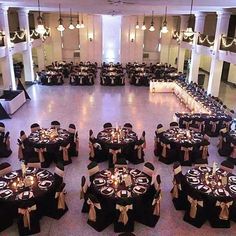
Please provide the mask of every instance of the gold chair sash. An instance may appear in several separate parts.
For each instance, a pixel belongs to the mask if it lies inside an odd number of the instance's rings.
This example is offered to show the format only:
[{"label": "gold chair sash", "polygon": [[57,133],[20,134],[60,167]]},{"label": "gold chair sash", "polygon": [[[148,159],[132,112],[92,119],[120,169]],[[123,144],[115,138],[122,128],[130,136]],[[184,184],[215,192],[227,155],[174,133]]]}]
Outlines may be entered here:
[{"label": "gold chair sash", "polygon": [[220,206],[221,207],[221,211],[219,215],[219,219],[224,220],[228,220],[229,218],[229,208],[233,203],[233,201],[228,202],[228,203],[217,201],[216,204],[216,206]]},{"label": "gold chair sash", "polygon": [[86,194],[88,187],[87,183],[86,183],[81,187],[80,194],[80,199],[84,199],[85,194]]},{"label": "gold chair sash", "polygon": [[89,150],[90,148],[89,156],[92,158],[96,157],[95,156],[94,147],[92,143],[93,142],[89,142]]},{"label": "gold chair sash", "polygon": [[101,207],[100,203],[95,203],[93,202],[88,198],[87,202],[90,207],[89,210],[89,214],[88,216],[90,221],[96,222],[96,212],[95,208],[100,209],[101,211]]},{"label": "gold chair sash", "polygon": [[236,145],[235,145],[231,143],[231,146],[233,149],[230,155],[231,158],[236,158]]},{"label": "gold chair sash", "polygon": [[121,153],[121,149],[116,150],[112,149],[109,149],[109,154],[110,152],[113,156],[112,155],[113,163],[114,165],[117,161],[117,154],[120,153]]},{"label": "gold chair sash", "polygon": [[181,184],[177,184],[175,179],[174,181],[173,179],[173,188],[171,194],[172,194],[172,198],[178,198],[179,196],[179,190],[182,190]]},{"label": "gold chair sash", "polygon": [[189,152],[193,150],[193,147],[183,147],[182,145],[181,150],[182,151],[184,151],[184,161],[189,161]]},{"label": "gold chair sash", "polygon": [[203,160],[207,159],[208,153],[208,146],[202,146],[201,145],[200,150],[202,150],[202,159],[205,159]]},{"label": "gold chair sash", "polygon": [[41,163],[45,161],[44,154],[43,153],[47,151],[46,148],[34,148],[35,152],[37,152],[39,157],[39,159]]},{"label": "gold chair sash", "polygon": [[37,209],[36,205],[33,205],[33,206],[26,208],[20,208],[18,209],[18,213],[22,214],[23,216],[23,220],[24,226],[25,228],[29,228],[29,230],[31,229],[30,218],[30,212],[35,210]]},{"label": "gold chair sash", "polygon": [[63,159],[64,161],[68,161],[69,160],[68,151],[69,147],[70,149],[70,142],[68,145],[64,147],[62,146],[61,145],[59,150],[63,152]]},{"label": "gold chair sash", "polygon": [[124,206],[117,204],[116,205],[116,209],[120,211],[120,213],[118,221],[119,222],[124,223],[122,224],[126,225],[128,221],[128,213],[127,215],[128,210],[132,210],[133,209],[133,205],[132,204]]},{"label": "gold chair sash", "polygon": [[141,145],[135,145],[134,149],[138,151],[138,159],[141,159],[142,157],[143,144]]},{"label": "gold chair sash", "polygon": [[160,216],[160,206],[161,196],[161,192],[158,197],[153,199],[152,206],[153,204],[154,208],[153,215]]},{"label": "gold chair sash", "polygon": [[191,205],[190,212],[190,217],[194,219],[196,218],[197,211],[197,207],[198,205],[202,207],[203,207],[203,201],[199,201],[195,199],[191,198],[193,197],[187,196],[188,200],[189,201]]},{"label": "gold chair sash", "polygon": [[161,142],[161,146],[163,147],[162,152],[162,156],[166,158],[167,150],[167,148],[170,149],[170,144],[166,144]]},{"label": "gold chair sash", "polygon": [[58,209],[62,209],[65,210],[65,194],[62,190],[62,192],[56,192],[55,195],[55,199],[59,198],[58,199],[58,207],[57,205]]}]

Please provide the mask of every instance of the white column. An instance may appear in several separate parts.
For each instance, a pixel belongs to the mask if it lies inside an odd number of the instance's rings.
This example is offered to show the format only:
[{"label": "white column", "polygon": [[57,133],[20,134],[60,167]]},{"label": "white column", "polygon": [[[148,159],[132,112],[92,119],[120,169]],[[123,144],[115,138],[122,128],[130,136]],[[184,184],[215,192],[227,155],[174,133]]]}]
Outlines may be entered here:
[{"label": "white column", "polygon": [[190,67],[189,78],[189,82],[192,81],[198,83],[198,76],[199,72],[200,62],[201,55],[197,53],[196,46],[197,45],[198,33],[203,33],[204,29],[205,18],[205,14],[200,12],[196,14],[195,15],[195,30],[194,28],[195,33],[193,42],[192,51],[191,62]]},{"label": "white column", "polygon": [[38,71],[41,71],[45,69],[45,54],[44,47],[43,45],[41,46],[36,48],[37,55],[38,65]]},{"label": "white column", "polygon": [[217,21],[215,37],[214,49],[213,51],[209,77],[208,90],[207,88],[208,93],[214,96],[218,96],[220,87],[222,69],[223,65],[223,61],[220,61],[218,57],[218,51],[220,47],[221,36],[222,34],[227,35],[229,23],[230,15],[232,15],[228,12],[222,11],[221,12],[217,12]]},{"label": "white column", "polygon": [[[185,48],[182,48],[179,43],[178,49],[178,53],[177,68],[178,72],[183,72],[184,68],[185,52]],[[183,37],[183,31],[186,30],[188,24],[188,20],[189,16],[183,15],[181,16],[180,31],[180,42],[182,41]]]},{"label": "white column", "polygon": [[29,82],[33,82],[35,78],[33,67],[32,50],[32,44],[30,40],[29,20],[28,14],[29,12],[29,10],[24,9],[20,9],[18,12],[19,22],[20,28],[21,30],[24,29],[26,33],[26,38],[27,48],[24,52],[23,50],[23,57],[24,73],[25,81]]},{"label": "white column", "polygon": [[4,40],[6,48],[6,55],[1,61],[2,72],[3,82],[3,88],[6,89],[12,88],[14,91],[16,88],[16,83],[15,78],[13,65],[12,50],[10,39],[9,25],[8,20],[8,7],[0,6],[0,27],[1,29],[5,34]]}]

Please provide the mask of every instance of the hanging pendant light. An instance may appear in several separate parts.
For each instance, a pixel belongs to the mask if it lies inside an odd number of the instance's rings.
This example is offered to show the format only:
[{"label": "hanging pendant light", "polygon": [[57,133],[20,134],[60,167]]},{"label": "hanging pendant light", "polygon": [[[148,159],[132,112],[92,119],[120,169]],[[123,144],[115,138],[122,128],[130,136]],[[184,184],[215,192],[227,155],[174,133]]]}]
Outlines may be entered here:
[{"label": "hanging pendant light", "polygon": [[189,15],[187,30],[186,28],[186,31],[184,33],[185,36],[190,37],[194,34],[194,32],[192,26],[192,19],[193,17],[192,12],[193,4],[193,0],[191,0],[190,17]]},{"label": "hanging pendant light", "polygon": [[137,20],[135,28],[137,29],[141,28],[139,26],[138,18],[137,16]]},{"label": "hanging pendant light", "polygon": [[81,28],[79,17],[79,14],[77,14],[77,21],[76,28],[79,29]]},{"label": "hanging pendant light", "polygon": [[144,13],[143,24],[141,28],[142,30],[146,30],[145,19],[145,15]]},{"label": "hanging pendant light", "polygon": [[46,30],[43,24],[43,19],[41,15],[40,7],[40,3],[39,0],[38,1],[38,11],[37,24],[38,24],[35,30],[35,31],[41,35],[45,34],[46,32]]},{"label": "hanging pendant light", "polygon": [[85,28],[85,26],[83,22],[83,13],[82,16],[80,28]]},{"label": "hanging pendant light", "polygon": [[76,27],[73,25],[72,15],[72,11],[70,7],[70,24],[68,28],[71,30],[72,30]]},{"label": "hanging pendant light", "polygon": [[64,26],[63,25],[63,21],[61,15],[61,8],[59,3],[59,21],[58,19],[59,23],[59,26],[58,24],[57,30],[61,32],[65,30]]},{"label": "hanging pendant light", "polygon": [[166,16],[167,18],[167,7],[166,5],[165,12],[165,19],[164,19],[161,31],[161,33],[165,33],[164,34],[168,32],[167,23]]},{"label": "hanging pendant light", "polygon": [[153,16],[154,12],[152,10],[152,17],[151,24],[149,30],[150,31],[152,32],[155,31],[154,22]]}]

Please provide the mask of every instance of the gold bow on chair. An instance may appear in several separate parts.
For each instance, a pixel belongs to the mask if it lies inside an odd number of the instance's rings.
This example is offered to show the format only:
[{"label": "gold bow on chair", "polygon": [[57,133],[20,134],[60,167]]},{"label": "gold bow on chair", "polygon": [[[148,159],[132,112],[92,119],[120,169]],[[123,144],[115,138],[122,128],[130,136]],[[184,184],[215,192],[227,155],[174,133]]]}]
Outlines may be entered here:
[{"label": "gold bow on chair", "polygon": [[138,150],[138,159],[141,159],[142,157],[143,144],[141,145],[135,145],[134,149],[137,150]]},{"label": "gold bow on chair", "polygon": [[120,211],[120,213],[118,221],[119,222],[124,223],[122,224],[126,225],[128,221],[128,213],[127,215],[128,210],[132,210],[133,209],[133,205],[131,205],[133,204],[124,206],[117,204],[116,205],[116,209]]},{"label": "gold bow on chair", "polygon": [[167,148],[170,149],[170,144],[161,143],[162,148],[163,146],[162,152],[162,156],[166,158],[167,150]]},{"label": "gold bow on chair", "polygon": [[85,194],[86,194],[88,187],[87,183],[86,183],[81,187],[80,194],[80,199],[84,199]]},{"label": "gold bow on chair", "polygon": [[210,121],[210,125],[212,125],[211,132],[214,133],[216,132],[217,124],[218,126],[219,121]]},{"label": "gold bow on chair", "polygon": [[64,161],[68,161],[69,159],[68,154],[68,150],[70,147],[70,142],[68,145],[64,147],[65,146],[60,146],[60,149],[58,150],[63,151],[63,159]]},{"label": "gold bow on chair", "polygon": [[233,201],[228,202],[228,203],[217,201],[216,204],[216,206],[220,206],[221,208],[221,213],[220,211],[219,219],[224,220],[228,220],[229,218],[229,208],[233,203]]},{"label": "gold bow on chair", "polygon": [[192,151],[193,149],[193,147],[183,147],[182,145],[181,150],[182,151],[184,151],[184,161],[189,161],[189,151]]},{"label": "gold bow on chair", "polygon": [[171,194],[172,194],[172,198],[178,198],[179,196],[179,190],[182,190],[181,184],[177,184],[176,180],[173,180],[173,188]]},{"label": "gold bow on chair", "polygon": [[47,151],[46,148],[34,148],[35,152],[37,152],[39,157],[39,159],[41,163],[45,161],[44,154],[43,153]]},{"label": "gold bow on chair", "polygon": [[30,212],[35,210],[37,209],[36,205],[33,205],[33,206],[26,208],[20,208],[18,209],[18,213],[22,214],[23,216],[24,227],[27,228],[29,228],[29,230],[31,229],[30,218]]},{"label": "gold bow on chair", "polygon": [[196,218],[197,210],[197,205],[201,206],[202,208],[203,206],[203,201],[198,201],[198,200],[191,198],[193,197],[187,196],[188,200],[189,201],[191,205],[190,212],[190,217],[194,219]]},{"label": "gold bow on chair", "polygon": [[233,149],[230,155],[231,158],[236,158],[236,145],[235,145],[231,143],[231,146]]},{"label": "gold bow on chair", "polygon": [[153,215],[160,216],[160,207],[161,193],[160,193],[158,197],[154,198],[152,204],[154,207]]},{"label": "gold bow on chair", "polygon": [[89,198],[87,201],[87,202],[90,207],[89,212],[89,220],[95,222],[96,222],[96,212],[95,208],[100,209],[101,211],[101,207],[100,203],[96,203],[92,202]]},{"label": "gold bow on chair", "polygon": [[230,122],[228,121],[223,121],[223,125],[222,123],[223,127],[225,124],[225,126],[227,130],[227,132],[230,128]]},{"label": "gold bow on chair", "polygon": [[207,159],[208,153],[208,146],[206,145],[207,146],[202,146],[201,145],[200,150],[202,150],[202,159]]},{"label": "gold bow on chair", "polygon": [[89,154],[90,157],[93,158],[95,157],[94,147],[92,142],[89,142],[90,153]]},{"label": "gold bow on chair", "polygon": [[117,154],[120,153],[121,153],[121,149],[116,150],[112,149],[109,149],[109,154],[110,152],[113,156],[112,155],[113,163],[114,165],[117,161]]},{"label": "gold bow on chair", "polygon": [[62,209],[65,210],[65,194],[62,190],[61,192],[56,192],[55,195],[55,199],[59,198],[58,199],[58,207],[57,205],[58,209]]}]

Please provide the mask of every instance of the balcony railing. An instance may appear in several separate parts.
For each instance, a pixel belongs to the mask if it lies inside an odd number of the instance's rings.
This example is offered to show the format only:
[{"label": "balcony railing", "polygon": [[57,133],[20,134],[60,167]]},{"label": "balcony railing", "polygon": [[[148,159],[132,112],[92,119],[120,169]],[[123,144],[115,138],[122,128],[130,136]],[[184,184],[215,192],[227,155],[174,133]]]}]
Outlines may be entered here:
[{"label": "balcony railing", "polygon": [[197,44],[200,45],[208,47],[210,47],[214,45],[215,37],[213,36],[211,36],[203,34],[199,34]]},{"label": "balcony railing", "polygon": [[183,41],[185,42],[192,43],[194,38],[194,35],[190,36],[185,36],[187,35],[183,34]]},{"label": "balcony railing", "polygon": [[172,39],[177,40],[175,41],[180,41],[180,33],[178,31],[174,31],[172,35]]},{"label": "balcony railing", "polygon": [[221,41],[220,50],[228,51],[236,53],[236,37],[232,38],[234,37],[230,37],[222,36]]},{"label": "balcony railing", "polygon": [[16,43],[25,42],[26,40],[26,35],[25,31],[13,31],[15,32],[10,32],[10,40],[12,43]]},{"label": "balcony railing", "polygon": [[44,38],[45,40],[45,38],[50,36],[50,28],[46,28],[46,31],[43,36],[38,33],[37,33],[35,29],[31,30],[30,31],[30,38],[33,39],[37,39]]}]

